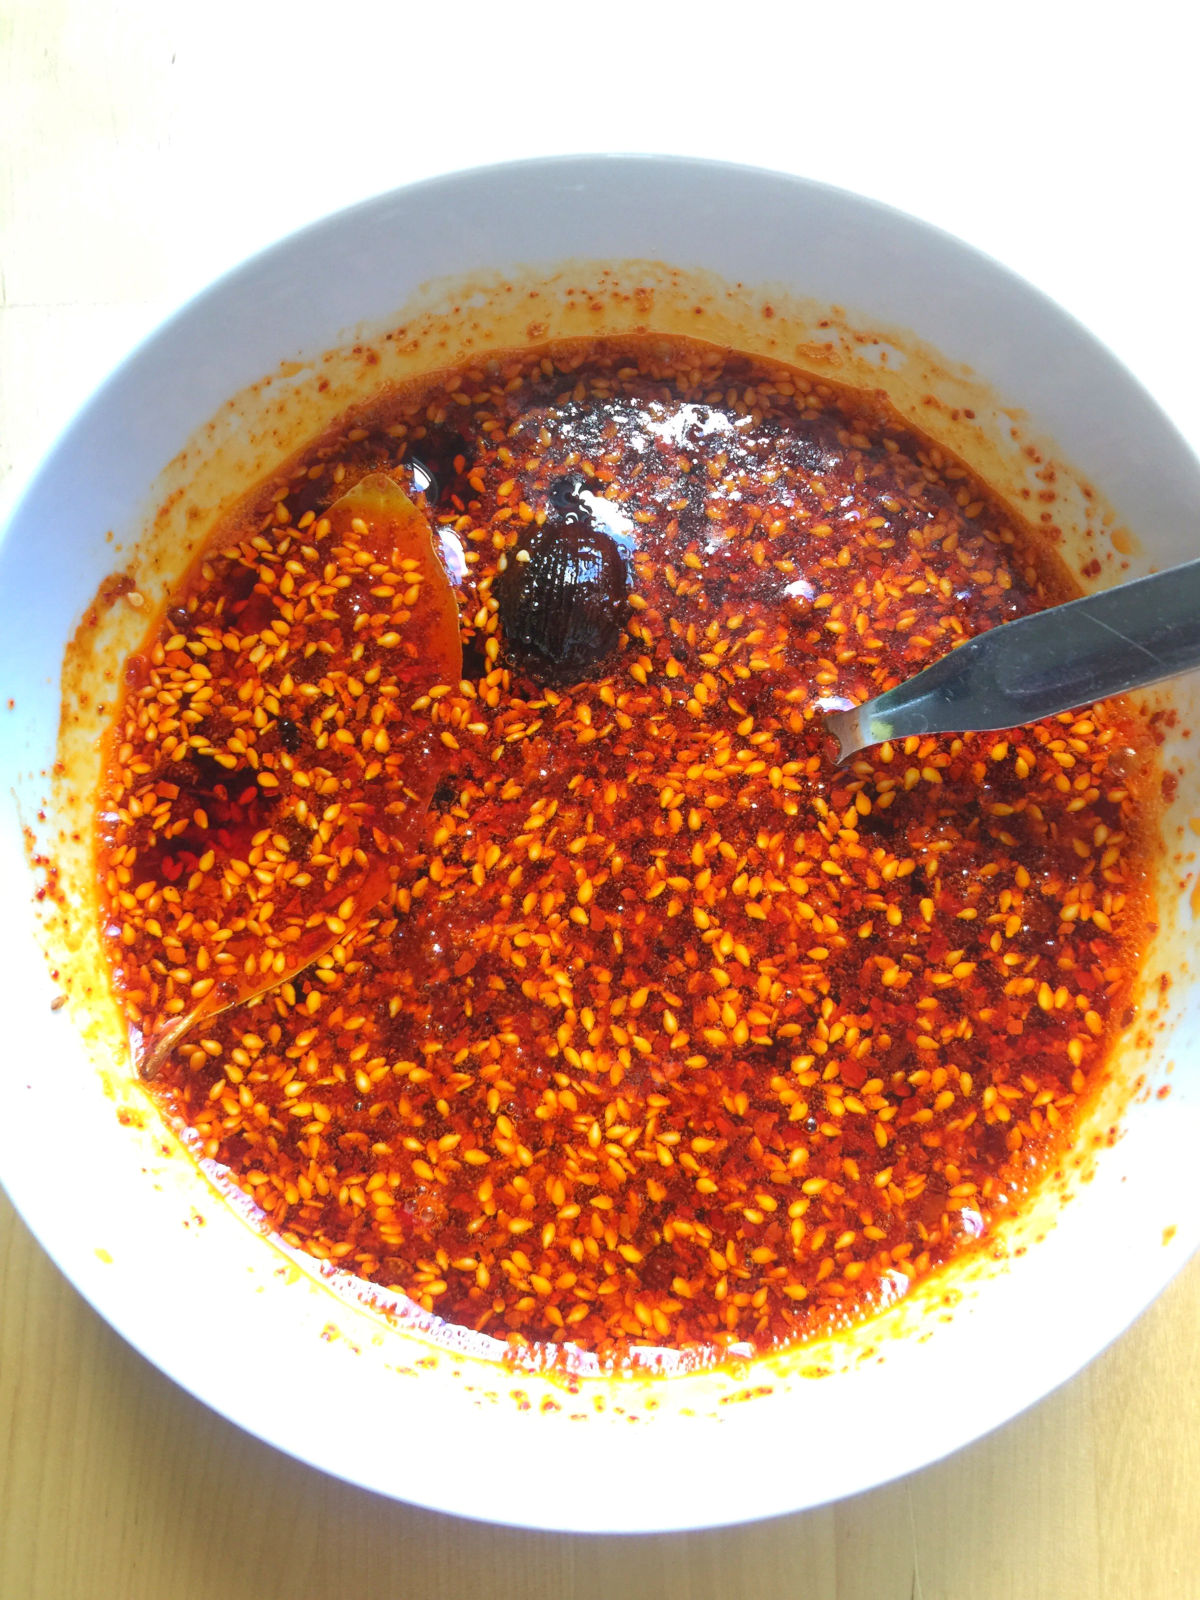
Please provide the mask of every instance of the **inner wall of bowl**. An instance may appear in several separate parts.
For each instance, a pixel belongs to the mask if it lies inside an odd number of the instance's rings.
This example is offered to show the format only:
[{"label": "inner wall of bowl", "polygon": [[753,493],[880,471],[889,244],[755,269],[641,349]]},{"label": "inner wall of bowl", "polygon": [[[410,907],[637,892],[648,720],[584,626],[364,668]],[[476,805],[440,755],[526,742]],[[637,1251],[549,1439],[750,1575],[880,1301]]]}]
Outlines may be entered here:
[{"label": "inner wall of bowl", "polygon": [[[145,618],[119,599],[82,630],[68,667],[72,746],[45,825],[37,821],[54,752],[63,646],[105,576],[126,570],[153,605],[178,576],[219,510],[372,386],[506,345],[641,327],[705,336],[877,388],[1019,504],[1061,530],[1067,563],[1101,562],[1100,584],[1186,557],[1187,509],[1200,485],[1196,464],[1131,380],[1058,311],[954,242],[870,205],[769,175],[675,167],[676,193],[692,200],[664,228],[644,164],[593,162],[457,179],[376,202],[269,253],[190,308],[124,369],[66,438],[25,501],[0,559],[6,764],[16,801],[2,841],[6,904],[17,909],[5,939],[14,1050],[0,1068],[15,1114],[0,1127],[0,1173],[51,1253],[116,1327],[204,1400],[297,1456],[386,1493],[498,1520],[562,1527],[685,1527],[783,1511],[865,1487],[953,1448],[1036,1398],[1092,1354],[1158,1291],[1199,1231],[1181,1186],[1200,1123],[1187,951],[1193,866],[1183,825],[1200,810],[1196,774],[1185,762],[1197,707],[1191,685],[1176,686],[1163,760],[1179,776],[1159,889],[1160,923],[1142,1016],[1122,1047],[1120,1068],[1074,1161],[1011,1233],[1008,1264],[984,1261],[938,1279],[854,1338],[666,1385],[594,1379],[570,1385],[433,1349],[330,1289],[311,1265],[290,1260],[216,1197],[129,1078],[86,907],[88,856],[81,830],[95,769],[95,737],[118,689],[118,661],[140,638]],[[763,1451],[800,1428],[821,1447],[765,1482],[696,1484],[687,1464],[714,1418],[729,1446]],[[606,207],[613,241],[710,270],[573,260],[499,273],[483,264],[520,260],[528,225],[552,201],[566,254],[584,252]],[[48,927],[61,977],[52,981],[33,947],[25,823],[62,866],[68,906]],[[232,1325],[241,1350],[286,1352],[336,1411],[313,1418],[254,1380],[248,1363],[210,1359]],[[680,1468],[650,1505],[630,1494],[624,1451],[630,1420],[654,1425],[657,1457]],[[47,1193],[47,1151],[107,1175],[81,1217],[77,1194]],[[572,1494],[558,1463],[586,1425],[589,1495]],[[774,217],[746,234],[708,225],[722,207],[754,204]],[[1125,1110],[1116,1147],[1090,1156],[1143,1071],[1149,1090]],[[884,1404],[894,1422],[865,1459],[856,1442]],[[417,1460],[380,1442],[391,1427],[423,1444]],[[427,278],[464,261],[478,270],[417,290]],[[1067,471],[1041,433],[1043,427],[1085,477]],[[66,1013],[49,1011],[60,981],[73,996]],[[1037,426],[1011,411],[1011,396],[1027,401]],[[1038,1249],[1013,1259],[1027,1239],[1051,1229]],[[929,304],[930,278],[952,288]],[[349,285],[332,269],[349,258]]]}]

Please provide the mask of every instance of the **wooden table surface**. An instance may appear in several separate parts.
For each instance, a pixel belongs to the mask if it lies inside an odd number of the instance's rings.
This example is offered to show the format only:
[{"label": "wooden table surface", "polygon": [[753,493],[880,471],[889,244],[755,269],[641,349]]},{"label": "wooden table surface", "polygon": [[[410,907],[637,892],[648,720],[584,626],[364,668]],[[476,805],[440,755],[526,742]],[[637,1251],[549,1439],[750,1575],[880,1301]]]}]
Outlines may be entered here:
[{"label": "wooden table surface", "polygon": [[[326,1596],[580,1600],[593,1596],[847,1600],[1195,1600],[1200,1585],[1200,1259],[1113,1349],[1037,1408],[958,1455],[898,1483],[831,1507],[736,1530],[632,1539],[549,1536],[471,1524],[391,1503],[325,1478],[246,1436],[183,1394],[114,1335],[57,1273],[0,1194],[0,1600],[303,1600]],[[0,500],[28,472],[70,410],[171,304],[268,239],[339,204],[431,170],[547,150],[616,147],[599,92],[589,102],[579,73],[600,66],[586,22],[534,5],[516,41],[494,29],[474,37],[470,4],[453,10],[453,40],[435,15],[361,4],[341,34],[330,11],[218,1],[189,9],[147,0],[1,0],[0,30]],[[1196,155],[1184,52],[1163,47],[1168,13],[1144,4],[1131,28],[1080,35],[1042,8],[1035,15],[1041,58],[1025,51],[1015,2],[998,38],[961,32],[968,8],[866,8],[864,79],[947,84],[972,137],[937,146],[926,118],[884,141],[835,117],[826,89],[796,66],[838,47],[829,21],[797,6],[788,47],[734,61],[754,90],[753,115],[683,130],[651,96],[629,146],[722,155],[801,170],[874,193],[967,234],[1069,302],[1124,355],[1195,441],[1200,438],[1194,316],[1175,324],[1189,290],[1185,221],[1175,200]],[[675,82],[705,66],[700,43],[678,38],[673,18],[621,0],[606,11]],[[1031,188],[1023,122],[997,117],[1018,78],[1037,107],[1039,182]],[[1111,231],[1097,252],[1076,226],[1089,198],[1106,197],[1136,225]],[[508,114],[481,125],[469,115],[472,91],[504,83]],[[444,94],[445,74],[457,56],[470,56],[464,93]],[[1145,250],[1155,253],[1153,296],[1134,305],[1121,284],[1146,286]],[[1096,117],[1110,90],[1121,94],[1121,118]]]}]

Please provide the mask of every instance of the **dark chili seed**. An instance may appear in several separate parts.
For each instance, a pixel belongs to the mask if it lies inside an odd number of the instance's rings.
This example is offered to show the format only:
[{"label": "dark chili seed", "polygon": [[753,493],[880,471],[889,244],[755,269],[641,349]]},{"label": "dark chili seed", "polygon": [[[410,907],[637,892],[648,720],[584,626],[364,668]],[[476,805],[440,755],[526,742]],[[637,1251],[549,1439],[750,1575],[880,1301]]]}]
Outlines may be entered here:
[{"label": "dark chili seed", "polygon": [[457,798],[458,790],[458,782],[453,778],[445,775],[439,781],[433,793],[430,804],[432,811],[436,812],[444,810],[452,806]]}]

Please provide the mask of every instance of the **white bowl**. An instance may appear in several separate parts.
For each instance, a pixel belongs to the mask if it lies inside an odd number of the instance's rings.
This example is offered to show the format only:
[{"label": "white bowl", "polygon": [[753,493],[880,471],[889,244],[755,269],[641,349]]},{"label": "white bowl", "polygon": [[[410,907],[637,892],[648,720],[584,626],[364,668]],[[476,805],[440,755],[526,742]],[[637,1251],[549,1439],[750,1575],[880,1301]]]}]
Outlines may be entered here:
[{"label": "white bowl", "polygon": [[[1200,1240],[1190,1169],[1200,1133],[1196,987],[1189,949],[1200,775],[1187,757],[1199,699],[1195,678],[1163,690],[1164,764],[1179,780],[1164,826],[1157,934],[1146,965],[1139,1013],[1073,1155],[989,1254],[944,1273],[851,1337],[711,1374],[623,1379],[522,1374],[421,1336],[262,1235],[247,1215],[219,1197],[130,1078],[87,918],[87,803],[99,727],[145,618],[122,601],[88,610],[104,577],[123,569],[154,604],[224,503],[372,383],[495,345],[648,324],[736,343],[888,391],[894,403],[1059,531],[1064,558],[1099,586],[1194,555],[1200,467],[1152,401],[1086,331],[1028,286],[950,237],[860,198],[769,172],[658,158],[557,159],[458,174],[378,198],[282,242],[188,305],[114,375],[62,438],[17,509],[0,556],[0,727],[3,731],[2,881],[6,1048],[0,1061],[0,1178],[46,1249],[106,1319],[166,1373],[235,1422],[318,1468],[407,1501],[500,1522],[585,1531],[703,1527],[794,1510],[872,1486],[959,1447],[1036,1400],[1091,1358],[1155,1296]],[[35,903],[39,850],[60,868],[61,903]],[[68,706],[62,771],[52,776],[64,680]]]}]

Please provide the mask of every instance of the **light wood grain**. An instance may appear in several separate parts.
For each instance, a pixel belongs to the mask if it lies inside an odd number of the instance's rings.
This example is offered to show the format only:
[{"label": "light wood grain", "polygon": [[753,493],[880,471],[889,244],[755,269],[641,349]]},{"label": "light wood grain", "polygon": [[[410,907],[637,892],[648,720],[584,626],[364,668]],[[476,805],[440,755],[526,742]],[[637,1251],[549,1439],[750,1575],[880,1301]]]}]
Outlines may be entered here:
[{"label": "light wood grain", "polygon": [[[396,1505],[325,1478],[246,1436],[183,1394],[114,1335],[60,1277],[0,1195],[0,1600],[408,1600],[582,1600],[626,1594],[676,1600],[1195,1600],[1200,1590],[1200,1261],[1194,1262],[1130,1333],[1073,1382],[990,1438],[908,1479],[835,1506],[742,1529],[637,1539],[575,1538],[491,1529]],[[142,0],[0,0],[0,491],[29,469],[72,407],[169,305],[272,236],[337,204],[446,165],[607,143],[605,128],[531,119],[527,97],[481,132],[440,98],[446,21],[360,6],[347,35],[329,13],[215,1],[190,9]],[[913,23],[911,7],[878,13],[864,79],[922,83],[970,59],[971,157],[949,183],[926,116],[910,143],[814,114],[798,64],[841,47],[806,13],[778,68],[740,55],[742,80],[763,86],[750,119],[684,129],[666,102],[647,103],[634,136],[643,148],[686,149],[792,167],[885,195],[989,245],[1079,308],[1164,397],[1197,438],[1195,321],[1182,332],[1171,320],[1184,288],[1183,237],[1169,203],[1188,168],[1181,52],[1155,51],[1153,5],[1119,38],[1068,34],[1043,10],[1036,30],[1059,56],[1026,68],[1046,89],[1038,122],[1051,142],[1035,151],[1021,126],[973,112],[1008,100],[1013,43],[954,31],[975,8],[959,8],[948,28]],[[562,86],[592,54],[586,16],[572,24],[556,7],[553,24],[465,49],[465,92],[503,83]],[[1104,193],[1116,212],[1159,217],[1156,300],[1127,306],[1112,283],[1138,271],[1139,237],[1110,235],[1102,262],[1045,185],[1021,189],[1035,166],[1073,196]],[[703,33],[680,41],[667,10],[617,5],[612,12],[677,84],[706,69]],[[355,62],[379,73],[386,56],[387,94],[297,95],[342,80]],[[1100,68],[1121,91],[1120,134],[1087,118]],[[416,109],[438,138],[403,142],[397,118]],[[752,1462],[697,1462],[697,1472],[755,1470]],[[653,1459],[631,1460],[652,1493]]]}]

